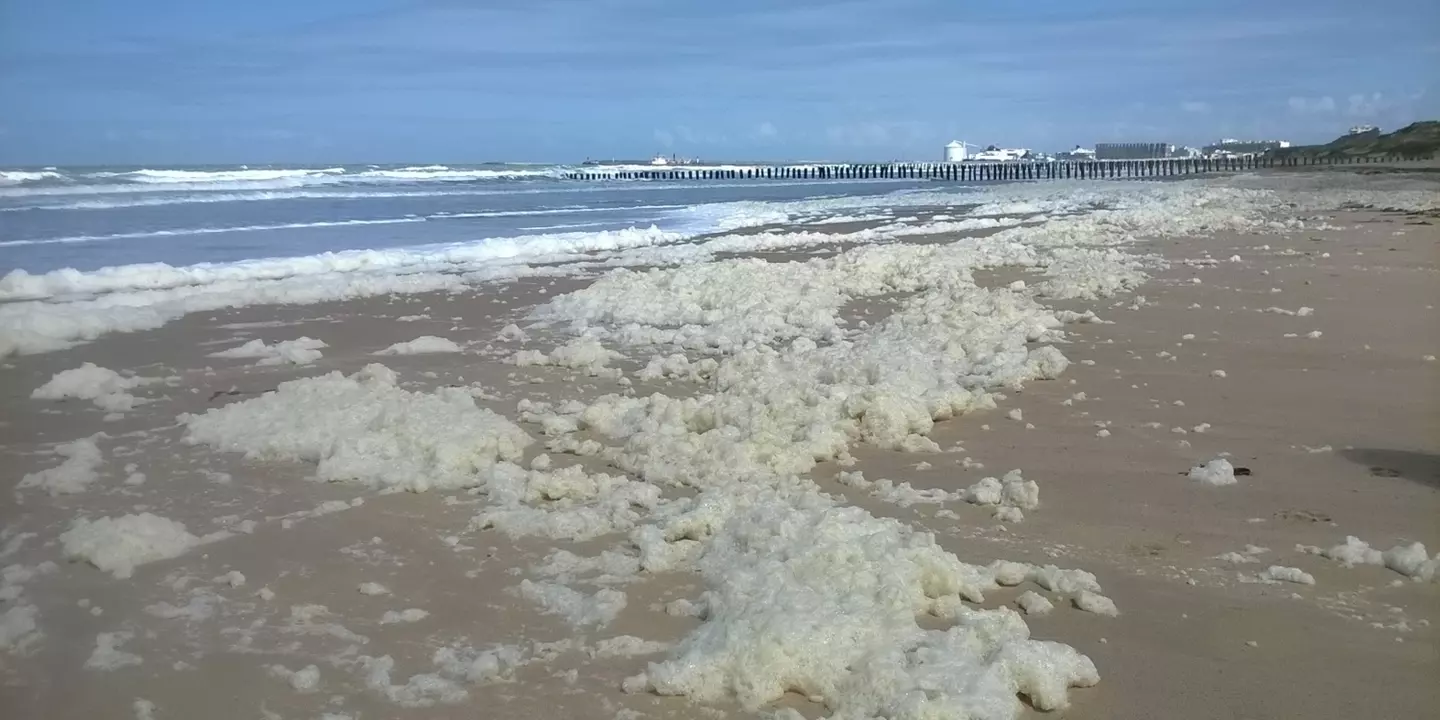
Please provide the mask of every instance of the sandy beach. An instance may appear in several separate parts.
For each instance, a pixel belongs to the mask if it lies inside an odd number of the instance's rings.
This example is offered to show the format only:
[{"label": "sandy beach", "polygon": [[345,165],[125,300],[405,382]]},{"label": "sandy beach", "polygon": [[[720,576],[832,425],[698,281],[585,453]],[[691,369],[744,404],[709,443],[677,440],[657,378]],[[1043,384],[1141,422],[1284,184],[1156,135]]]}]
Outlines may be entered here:
[{"label": "sandy beach", "polygon": [[[0,446],[11,497],[0,509],[0,715],[16,718],[590,718],[797,717],[1424,718],[1440,703],[1440,587],[1434,580],[1440,537],[1440,234],[1434,176],[1286,175],[1165,183],[1151,205],[1116,206],[1098,230],[1083,212],[1008,213],[1026,222],[950,235],[739,250],[721,243],[699,261],[480,283],[443,291],[194,312],[157,327],[0,360]],[[86,363],[118,372],[90,382],[46,384]],[[151,518],[113,532],[87,519]],[[1431,207],[1383,210],[1389,197]]]}]

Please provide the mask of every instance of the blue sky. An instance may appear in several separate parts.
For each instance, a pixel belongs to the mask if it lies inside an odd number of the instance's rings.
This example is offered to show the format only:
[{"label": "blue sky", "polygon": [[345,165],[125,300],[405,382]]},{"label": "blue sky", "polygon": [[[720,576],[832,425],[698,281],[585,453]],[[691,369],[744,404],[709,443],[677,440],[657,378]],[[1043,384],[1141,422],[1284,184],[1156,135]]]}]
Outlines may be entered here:
[{"label": "blue sky", "polygon": [[553,161],[672,152],[712,159],[934,159],[949,139],[1051,150],[1099,141],[1140,140],[1201,144],[1223,136],[1327,140],[1362,121],[1387,128],[1440,114],[1440,2],[1428,0],[1002,1],[914,0],[230,0],[0,0],[0,164],[101,164]]}]

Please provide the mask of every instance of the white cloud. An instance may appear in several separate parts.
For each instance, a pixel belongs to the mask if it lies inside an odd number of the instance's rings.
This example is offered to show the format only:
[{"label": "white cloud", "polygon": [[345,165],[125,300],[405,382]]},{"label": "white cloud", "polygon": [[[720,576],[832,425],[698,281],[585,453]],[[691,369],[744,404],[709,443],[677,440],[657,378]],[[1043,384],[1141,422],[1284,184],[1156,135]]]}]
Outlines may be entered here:
[{"label": "white cloud", "polygon": [[1388,106],[1382,93],[1376,92],[1368,95],[1362,93],[1352,94],[1348,99],[1347,116],[1368,118],[1376,115]]},{"label": "white cloud", "polygon": [[829,127],[826,131],[827,138],[832,144],[853,147],[871,147],[909,145],[933,138],[935,134],[928,124],[920,122],[889,122],[868,121]]},{"label": "white cloud", "polygon": [[1204,114],[1211,112],[1211,106],[1208,102],[1200,101],[1186,101],[1181,104],[1182,111],[1189,113]]},{"label": "white cloud", "polygon": [[1337,107],[1334,98],[1330,96],[1311,98],[1296,96],[1288,98],[1288,107],[1292,113],[1301,114],[1323,114],[1334,113]]},{"label": "white cloud", "polygon": [[697,130],[685,125],[679,125],[668,128],[657,128],[652,131],[653,140],[667,148],[703,145],[722,145],[729,143],[729,139],[726,135],[701,130]]}]

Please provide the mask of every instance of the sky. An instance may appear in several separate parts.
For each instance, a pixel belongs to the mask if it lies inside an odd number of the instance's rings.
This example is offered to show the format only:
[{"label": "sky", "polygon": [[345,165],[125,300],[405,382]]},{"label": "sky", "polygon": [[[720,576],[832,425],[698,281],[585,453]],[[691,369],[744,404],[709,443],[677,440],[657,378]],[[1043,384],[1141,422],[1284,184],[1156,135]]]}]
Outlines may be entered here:
[{"label": "sky", "polygon": [[712,160],[938,160],[948,140],[1052,151],[1107,141],[1159,141],[1198,146],[1225,137],[1324,142],[1361,123],[1392,129],[1417,119],[1440,119],[1440,7],[1436,0],[1145,0],[458,0],[0,0],[0,165],[412,162],[573,162],[588,158],[645,158],[658,152]]}]

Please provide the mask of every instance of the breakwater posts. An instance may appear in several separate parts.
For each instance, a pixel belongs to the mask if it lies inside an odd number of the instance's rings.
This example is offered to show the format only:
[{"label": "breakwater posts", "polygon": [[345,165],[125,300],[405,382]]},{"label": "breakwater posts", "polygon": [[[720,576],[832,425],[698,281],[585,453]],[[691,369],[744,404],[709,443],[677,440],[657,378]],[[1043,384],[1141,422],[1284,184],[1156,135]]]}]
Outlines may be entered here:
[{"label": "breakwater posts", "polygon": [[837,180],[846,179],[869,180],[900,179],[961,181],[965,182],[1072,179],[1152,178],[1279,168],[1384,163],[1432,159],[1428,157],[1391,156],[1331,157],[1285,157],[1254,156],[1229,158],[1179,158],[1159,159],[990,163],[986,162],[849,164],[764,165],[724,168],[688,167],[658,167],[651,169],[607,169],[602,166],[566,173],[565,179],[590,181],[601,180]]}]

